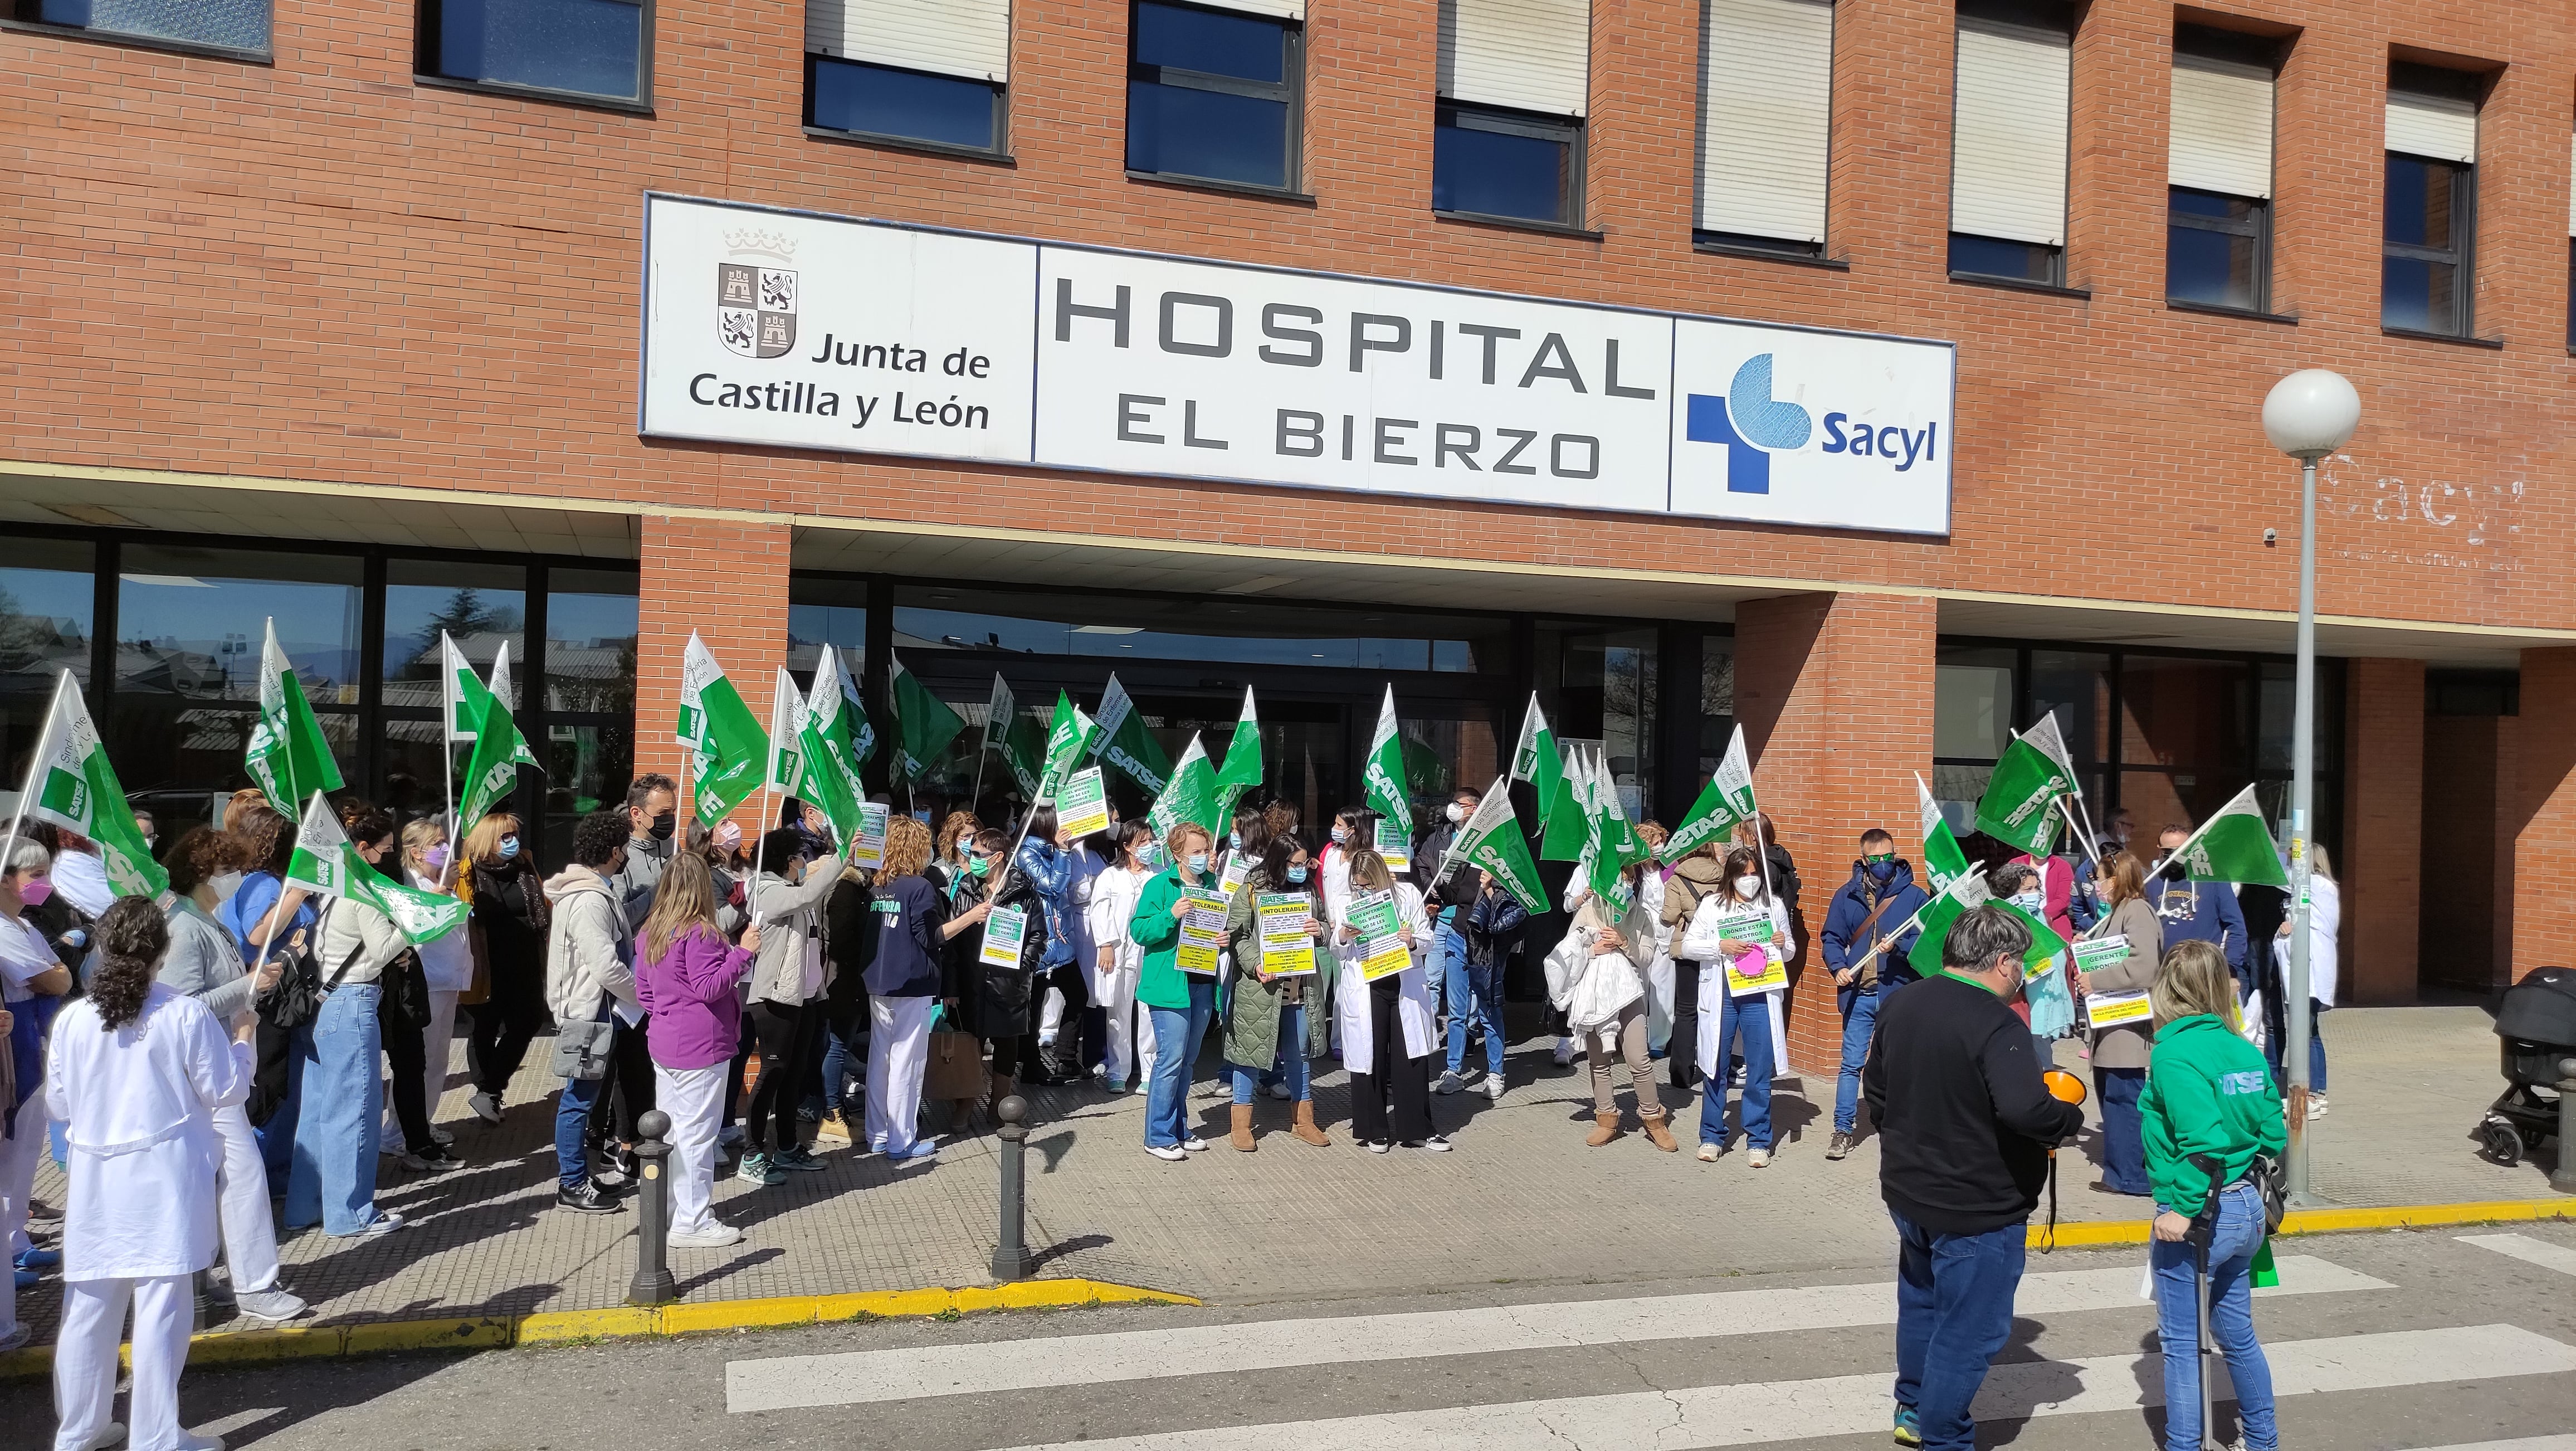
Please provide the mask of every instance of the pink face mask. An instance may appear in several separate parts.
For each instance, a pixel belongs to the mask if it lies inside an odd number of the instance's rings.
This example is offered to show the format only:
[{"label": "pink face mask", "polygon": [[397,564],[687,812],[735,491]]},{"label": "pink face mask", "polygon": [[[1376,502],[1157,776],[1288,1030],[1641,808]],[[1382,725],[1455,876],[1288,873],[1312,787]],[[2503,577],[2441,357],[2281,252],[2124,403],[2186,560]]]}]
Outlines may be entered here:
[{"label": "pink face mask", "polygon": [[52,884],[48,879],[38,878],[24,882],[18,890],[24,904],[31,907],[41,905],[51,898],[53,890]]},{"label": "pink face mask", "polygon": [[737,822],[727,820],[720,825],[713,834],[713,842],[722,849],[729,851],[739,846],[742,836],[741,828]]},{"label": "pink face mask", "polygon": [[432,874],[443,873],[449,858],[448,845],[442,841],[427,849],[423,854],[423,863]]}]

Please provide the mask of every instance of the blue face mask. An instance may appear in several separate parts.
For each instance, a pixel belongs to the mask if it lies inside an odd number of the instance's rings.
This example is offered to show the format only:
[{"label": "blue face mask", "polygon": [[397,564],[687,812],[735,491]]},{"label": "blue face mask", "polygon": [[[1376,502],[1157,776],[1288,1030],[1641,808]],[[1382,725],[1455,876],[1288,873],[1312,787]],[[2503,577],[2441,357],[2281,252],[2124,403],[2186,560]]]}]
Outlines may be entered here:
[{"label": "blue face mask", "polygon": [[1884,883],[1892,879],[1896,871],[1896,862],[1889,860],[1868,863],[1867,868],[1869,874],[1874,881]]},{"label": "blue face mask", "polygon": [[1242,846],[1242,837],[1240,832],[1231,832],[1229,838],[1230,848],[1239,851]]},{"label": "blue face mask", "polygon": [[1206,852],[1193,852],[1188,859],[1188,869],[1193,874],[1202,874],[1206,872],[1209,858]]},{"label": "blue face mask", "polygon": [[501,859],[506,861],[515,858],[520,849],[519,839],[514,836],[505,836],[499,843],[498,848]]},{"label": "blue face mask", "polygon": [[1308,875],[1308,868],[1303,865],[1292,865],[1286,870],[1287,881],[1291,884],[1302,884],[1306,882]]}]

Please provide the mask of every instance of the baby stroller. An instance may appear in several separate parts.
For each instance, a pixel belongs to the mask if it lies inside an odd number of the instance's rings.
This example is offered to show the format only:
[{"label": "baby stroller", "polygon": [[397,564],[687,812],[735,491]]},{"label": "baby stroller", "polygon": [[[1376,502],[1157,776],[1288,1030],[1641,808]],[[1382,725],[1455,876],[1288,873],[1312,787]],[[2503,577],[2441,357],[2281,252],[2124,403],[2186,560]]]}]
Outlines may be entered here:
[{"label": "baby stroller", "polygon": [[2482,1156],[2507,1167],[2558,1134],[2560,1061],[2576,1054],[2576,970],[2550,965],[2536,969],[2500,995],[2494,1029],[2501,1041],[2501,1067],[2509,1087],[2489,1109],[2479,1129]]}]

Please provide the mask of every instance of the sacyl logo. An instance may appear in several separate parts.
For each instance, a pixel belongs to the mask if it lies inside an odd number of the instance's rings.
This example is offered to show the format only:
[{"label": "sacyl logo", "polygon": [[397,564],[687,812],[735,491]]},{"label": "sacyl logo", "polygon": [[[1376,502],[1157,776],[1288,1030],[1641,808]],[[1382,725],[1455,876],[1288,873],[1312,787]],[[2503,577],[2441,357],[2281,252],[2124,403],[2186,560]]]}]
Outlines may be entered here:
[{"label": "sacyl logo", "polygon": [[[1686,394],[1686,439],[1727,446],[1727,492],[1768,494],[1772,453],[1802,450],[1813,436],[1815,420],[1807,408],[1772,397],[1774,355],[1766,352],[1747,359],[1735,372],[1727,395]],[[1927,423],[1918,431],[1899,426],[1876,427],[1851,423],[1849,414],[1837,411],[1824,414],[1822,453],[1888,459],[1900,474],[1935,456],[1938,423]]]}]

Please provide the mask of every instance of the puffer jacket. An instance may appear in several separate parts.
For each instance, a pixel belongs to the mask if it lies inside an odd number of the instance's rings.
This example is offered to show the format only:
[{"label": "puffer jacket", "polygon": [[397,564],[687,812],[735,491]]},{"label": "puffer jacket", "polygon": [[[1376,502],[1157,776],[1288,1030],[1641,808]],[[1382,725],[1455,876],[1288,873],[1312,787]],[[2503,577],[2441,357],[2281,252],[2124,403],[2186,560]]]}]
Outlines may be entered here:
[{"label": "puffer jacket", "polygon": [[[752,880],[751,899],[761,932],[756,962],[749,981],[752,999],[794,1008],[807,1000],[804,986],[807,957],[821,955],[823,906],[839,884],[839,861],[829,858],[809,865],[802,880],[792,883],[775,871],[763,870]],[[829,986],[835,970],[828,957],[821,962],[821,981],[815,996]]]},{"label": "puffer jacket", "polygon": [[[1288,890],[1272,883],[1264,868],[1255,866],[1228,905],[1228,946],[1238,967],[1228,998],[1222,1049],[1228,1062],[1266,1069],[1277,1060],[1283,1008],[1293,1002],[1306,1007],[1307,1042],[1302,1049],[1308,1058],[1322,1057],[1328,1046],[1328,1025],[1321,1009],[1333,964],[1324,939],[1314,940],[1317,974],[1281,977],[1265,984],[1258,976],[1261,948],[1257,909],[1258,895]],[[1309,912],[1321,923],[1320,906],[1309,891]]]},{"label": "puffer jacket", "polygon": [[1724,863],[1721,857],[1699,853],[1686,857],[1675,865],[1666,880],[1658,918],[1662,940],[1668,944],[1679,941],[1680,930],[1685,930],[1703,897],[1722,892]]},{"label": "puffer jacket", "polygon": [[545,990],[547,1006],[558,1022],[592,1021],[598,1017],[604,998],[638,1006],[634,977],[634,937],[622,904],[608,880],[590,867],[572,864],[543,885],[551,911],[546,950]]}]

